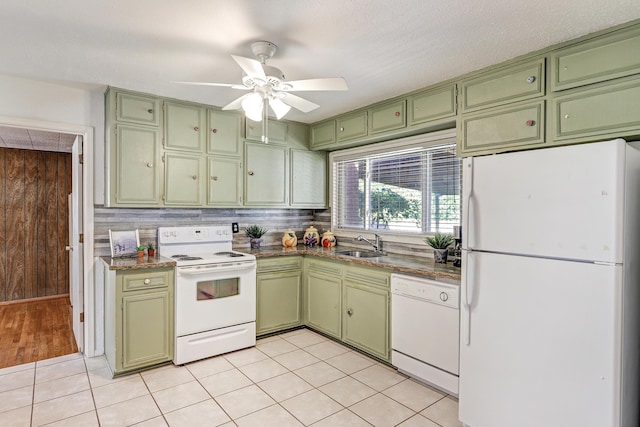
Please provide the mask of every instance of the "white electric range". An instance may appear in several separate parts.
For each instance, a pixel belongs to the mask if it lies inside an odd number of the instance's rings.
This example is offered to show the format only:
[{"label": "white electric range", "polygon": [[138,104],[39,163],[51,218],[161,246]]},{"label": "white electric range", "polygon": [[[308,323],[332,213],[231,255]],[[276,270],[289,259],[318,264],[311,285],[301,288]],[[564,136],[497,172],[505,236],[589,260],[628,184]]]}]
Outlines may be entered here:
[{"label": "white electric range", "polygon": [[158,232],[158,250],[161,256],[176,260],[175,277],[175,345],[174,364],[178,365],[255,345],[256,339],[256,261],[255,256],[231,250],[233,237],[231,226],[187,226],[185,227],[159,227]]}]

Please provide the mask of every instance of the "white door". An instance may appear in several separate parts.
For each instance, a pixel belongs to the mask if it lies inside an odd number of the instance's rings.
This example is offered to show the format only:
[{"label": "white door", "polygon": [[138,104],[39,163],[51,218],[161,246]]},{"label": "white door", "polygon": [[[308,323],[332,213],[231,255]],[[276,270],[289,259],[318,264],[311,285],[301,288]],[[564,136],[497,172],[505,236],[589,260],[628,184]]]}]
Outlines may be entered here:
[{"label": "white door", "polygon": [[83,256],[83,248],[79,238],[82,231],[82,165],[80,162],[80,156],[82,153],[82,138],[78,135],[72,149],[72,192],[69,196],[69,244],[67,248],[69,252],[69,287],[70,301],[72,306],[73,330],[79,352],[84,350],[84,326],[81,320],[81,315],[84,311]]},{"label": "white door", "polygon": [[463,261],[461,292],[461,321],[459,413],[460,421],[472,427],[565,427],[569,426],[592,427],[612,427],[621,425],[618,417],[621,385],[620,365],[621,351],[620,321],[622,309],[622,266],[609,266],[585,263],[465,251]]}]

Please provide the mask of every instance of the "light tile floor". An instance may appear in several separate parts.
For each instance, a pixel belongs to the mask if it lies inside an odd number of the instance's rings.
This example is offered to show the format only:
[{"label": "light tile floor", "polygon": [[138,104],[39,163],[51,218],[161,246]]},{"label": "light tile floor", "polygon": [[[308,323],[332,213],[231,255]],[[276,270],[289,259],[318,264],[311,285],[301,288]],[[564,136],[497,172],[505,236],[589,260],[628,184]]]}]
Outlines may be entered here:
[{"label": "light tile floor", "polygon": [[84,358],[80,353],[0,370],[0,426],[129,426],[278,426],[392,426],[459,427],[457,400],[413,380],[378,362],[309,330],[302,329],[259,340],[255,347],[187,364],[180,367],[171,365],[111,380],[104,357]]}]

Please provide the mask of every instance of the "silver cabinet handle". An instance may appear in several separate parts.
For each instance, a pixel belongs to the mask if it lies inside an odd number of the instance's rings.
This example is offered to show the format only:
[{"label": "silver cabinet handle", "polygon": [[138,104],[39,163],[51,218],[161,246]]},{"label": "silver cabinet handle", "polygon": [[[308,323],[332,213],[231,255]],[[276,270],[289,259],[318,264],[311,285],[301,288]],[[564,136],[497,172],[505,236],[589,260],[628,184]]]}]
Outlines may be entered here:
[{"label": "silver cabinet handle", "polygon": [[535,125],[535,121],[533,120],[528,120],[525,122],[526,126],[531,127]]},{"label": "silver cabinet handle", "polygon": [[151,283],[151,281],[148,277],[147,279],[144,279],[144,284],[147,285]]},{"label": "silver cabinet handle", "polygon": [[342,132],[344,132],[344,127],[341,127],[340,130]]},{"label": "silver cabinet handle", "polygon": [[149,168],[153,168],[153,163],[149,162],[145,165]]},{"label": "silver cabinet handle", "polygon": [[215,129],[212,129],[212,133],[215,133],[213,134],[217,133],[218,129],[217,131],[217,128],[213,128]]},{"label": "silver cabinet handle", "polygon": [[148,109],[148,113],[151,114],[155,111],[152,109]]},{"label": "silver cabinet handle", "polygon": [[197,180],[197,175],[193,175],[192,178],[193,180]]},{"label": "silver cabinet handle", "polygon": [[211,179],[213,181],[217,181],[218,179],[218,177],[216,176],[212,176]]},{"label": "silver cabinet handle", "polygon": [[527,77],[526,81],[528,81],[526,82],[530,84],[534,82],[535,82],[536,78],[535,76],[530,76],[528,77]]},{"label": "silver cabinet handle", "polygon": [[347,313],[350,317],[351,316],[353,315],[353,311],[350,307],[347,311]]},{"label": "silver cabinet handle", "polygon": [[196,131],[196,132],[200,130],[199,127],[194,127],[194,131]]},{"label": "silver cabinet handle", "polygon": [[248,175],[253,176],[254,175],[254,171],[248,171]]}]

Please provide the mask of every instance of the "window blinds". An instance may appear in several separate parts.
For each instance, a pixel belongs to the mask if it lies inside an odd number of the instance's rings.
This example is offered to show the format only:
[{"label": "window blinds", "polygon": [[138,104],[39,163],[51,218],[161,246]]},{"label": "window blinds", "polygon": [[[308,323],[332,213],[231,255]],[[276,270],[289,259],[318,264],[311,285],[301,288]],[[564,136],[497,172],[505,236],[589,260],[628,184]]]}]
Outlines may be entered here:
[{"label": "window blinds", "polygon": [[455,156],[455,143],[447,143],[442,145],[426,147],[421,146],[382,152],[359,153],[345,156],[337,156],[333,162],[333,227],[372,230],[386,229],[402,232],[451,232],[453,225],[460,225],[460,210],[461,160]]}]

